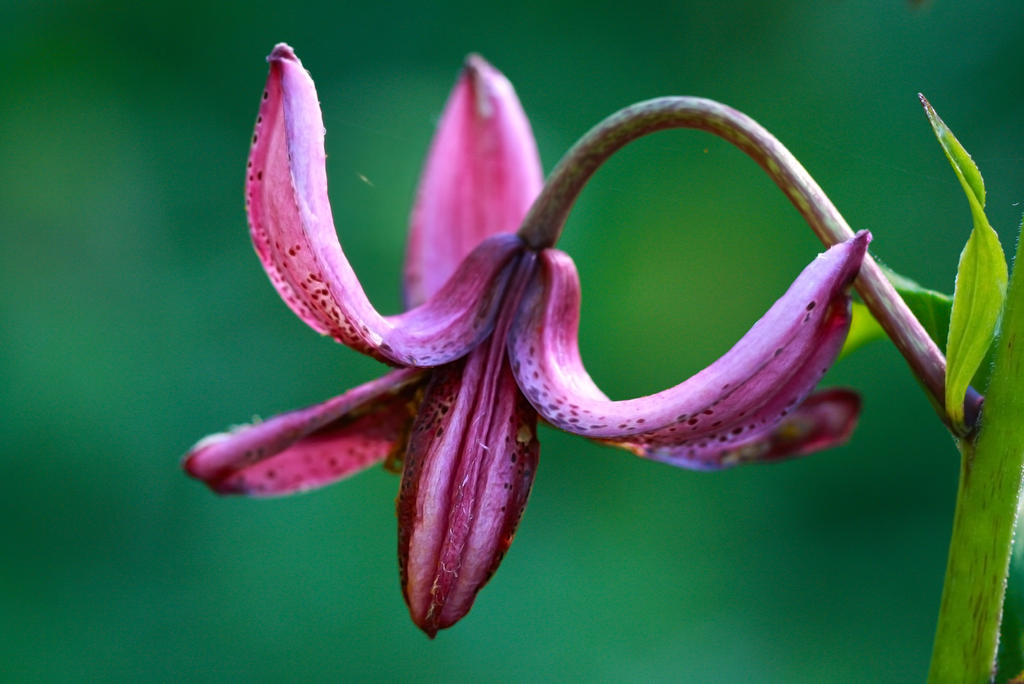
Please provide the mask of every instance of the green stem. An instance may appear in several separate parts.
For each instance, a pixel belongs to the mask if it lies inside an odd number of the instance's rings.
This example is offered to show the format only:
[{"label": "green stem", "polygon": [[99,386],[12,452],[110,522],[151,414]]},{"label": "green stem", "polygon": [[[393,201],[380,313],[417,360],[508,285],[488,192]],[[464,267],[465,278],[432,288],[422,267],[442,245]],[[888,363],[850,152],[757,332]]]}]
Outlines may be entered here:
[{"label": "green stem", "polygon": [[[993,676],[999,629],[1024,462],[1024,285],[1024,269],[1014,268],[1009,285],[1005,311],[980,428],[975,441],[963,440],[961,444],[962,458],[959,487],[947,568],[928,682],[988,682]],[[1022,247],[1019,241],[1015,263],[1021,263]]]}]

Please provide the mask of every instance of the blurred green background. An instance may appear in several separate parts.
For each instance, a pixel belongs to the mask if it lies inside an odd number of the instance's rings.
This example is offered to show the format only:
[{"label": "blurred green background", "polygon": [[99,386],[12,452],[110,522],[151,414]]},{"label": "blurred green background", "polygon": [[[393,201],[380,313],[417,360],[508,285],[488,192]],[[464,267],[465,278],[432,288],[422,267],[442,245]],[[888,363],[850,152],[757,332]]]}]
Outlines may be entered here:
[{"label": "blurred green background", "polygon": [[[431,132],[465,53],[478,50],[510,77],[531,117],[546,170],[591,124],[632,101],[670,93],[716,97],[752,115],[782,139],[824,187],[854,228],[874,231],[873,252],[897,271],[948,292],[971,224],[966,201],[916,101],[923,90],[978,163],[987,181],[989,217],[1011,251],[1024,202],[1024,7],[1016,0],[984,3],[879,1],[773,2],[484,3],[6,2],[0,3],[0,232],[0,540],[0,681],[746,681],[921,681],[927,670],[956,488],[957,454],[896,351],[879,342],[836,366],[824,382],[857,386],[866,402],[860,426],[849,446],[798,461],[712,473],[684,472],[544,429],[539,475],[516,542],[468,618],[430,643],[409,621],[397,583],[394,503],[398,479],[379,468],[326,490],[273,502],[218,498],[180,473],[178,459],[197,438],[226,426],[322,400],[381,372],[379,365],[313,334],[277,299],[248,243],[242,198],[245,157],[266,70],[263,58],[277,41],[289,41],[315,77],[324,109],[333,206],[344,247],[377,307],[395,312],[407,212]],[[583,352],[594,377],[614,397],[625,398],[676,383],[726,351],[821,248],[797,214],[754,164],[710,135],[675,131],[644,139],[614,158],[585,191],[561,243],[579,265],[584,288]]]}]

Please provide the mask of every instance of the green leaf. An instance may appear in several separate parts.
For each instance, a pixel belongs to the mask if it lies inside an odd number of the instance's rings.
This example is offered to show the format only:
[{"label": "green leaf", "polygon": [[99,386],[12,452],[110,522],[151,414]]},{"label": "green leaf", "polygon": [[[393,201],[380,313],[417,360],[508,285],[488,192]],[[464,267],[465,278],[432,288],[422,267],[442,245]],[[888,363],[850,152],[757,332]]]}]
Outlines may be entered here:
[{"label": "green leaf", "polygon": [[1006,259],[997,235],[990,225],[984,212],[985,190],[980,172],[969,155],[924,97],[919,96],[937,138],[963,187],[970,206],[974,227],[961,255],[956,280],[947,345],[946,403],[946,411],[954,425],[963,428],[963,402],[968,385],[988,351],[995,334],[1004,302],[1007,279]]},{"label": "green leaf", "polygon": [[925,287],[913,280],[882,266],[883,272],[936,344],[944,351],[946,345],[953,301],[952,296]]},{"label": "green leaf", "polygon": [[871,342],[885,337],[885,332],[866,306],[859,302],[852,302],[852,317],[849,331],[838,358],[841,359],[863,346]]},{"label": "green leaf", "polygon": [[[881,269],[930,336],[940,348],[944,348],[947,339],[952,303],[952,296],[926,288],[882,265]],[[840,358],[875,340],[885,338],[885,333],[865,305],[855,302],[852,308],[852,319],[850,331],[841,353]]]},{"label": "green leaf", "polygon": [[968,194],[968,199],[974,198],[981,209],[985,204],[985,192],[983,180],[979,170],[969,154],[938,115],[923,94],[919,93],[919,97],[935,134],[961,183]]}]

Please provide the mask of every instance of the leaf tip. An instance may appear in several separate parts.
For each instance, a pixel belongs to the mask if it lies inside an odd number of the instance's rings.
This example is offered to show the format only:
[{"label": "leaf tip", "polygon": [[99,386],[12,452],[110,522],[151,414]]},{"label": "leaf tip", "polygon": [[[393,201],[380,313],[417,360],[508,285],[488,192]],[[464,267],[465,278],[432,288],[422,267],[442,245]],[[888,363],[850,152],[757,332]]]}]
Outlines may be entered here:
[{"label": "leaf tip", "polygon": [[944,149],[943,135],[948,133],[948,129],[931,104],[924,94],[919,92],[918,97],[935,134],[943,144]]}]

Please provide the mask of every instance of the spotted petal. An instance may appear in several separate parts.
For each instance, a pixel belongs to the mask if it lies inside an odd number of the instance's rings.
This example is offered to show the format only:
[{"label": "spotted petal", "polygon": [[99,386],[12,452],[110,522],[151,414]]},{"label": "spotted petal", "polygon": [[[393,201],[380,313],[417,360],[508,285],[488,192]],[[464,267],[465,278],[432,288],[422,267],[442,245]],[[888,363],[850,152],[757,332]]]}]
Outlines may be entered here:
[{"label": "spotted petal", "polygon": [[269,56],[270,70],[255,130],[249,162],[246,196],[252,240],[266,272],[282,297],[300,318],[320,333],[330,335],[345,344],[381,360],[402,365],[433,366],[462,356],[490,331],[511,256],[520,249],[520,241],[512,236],[498,236],[479,246],[463,263],[441,291],[421,306],[398,316],[382,317],[369,302],[338,241],[327,193],[323,122],[313,81],[289,46],[280,43]]},{"label": "spotted petal", "polygon": [[[812,393],[777,425],[770,433],[755,438],[741,445],[733,445],[716,457],[721,466],[726,466],[748,462],[769,462],[807,454],[841,445],[848,440],[856,424],[860,409],[860,398],[854,391],[838,388]],[[674,455],[669,451],[653,450],[650,457],[676,465],[700,468],[685,456],[685,451],[678,450],[683,456]]]},{"label": "spotted petal", "polygon": [[218,493],[257,496],[285,495],[323,486],[347,477],[383,460],[396,449],[403,449],[415,406],[415,398],[425,379],[425,372],[413,369],[400,369],[318,405],[278,415],[265,421],[206,437],[194,446],[184,459],[185,470]]},{"label": "spotted petal", "polygon": [[522,290],[536,276],[536,255],[526,252],[520,262],[494,334],[463,359],[433,370],[411,433],[398,502],[400,566],[403,590],[413,620],[430,636],[458,621],[470,608],[478,591],[492,575],[512,540],[535,476],[539,447],[535,434],[536,414],[519,391],[508,362],[505,342]]},{"label": "spotted petal", "polygon": [[[864,231],[848,242],[835,246],[810,263],[788,290],[734,347],[715,363],[679,385],[646,397],[622,401],[610,401],[591,380],[580,359],[577,342],[580,294],[578,276],[570,257],[556,250],[545,250],[541,255],[542,273],[525,296],[520,313],[509,339],[510,358],[521,389],[540,414],[556,427],[599,440],[621,442],[643,454],[688,467],[717,468],[736,462],[736,450],[769,438],[782,421],[797,408],[836,357],[849,326],[849,300],[845,290],[856,276],[870,236]],[[807,443],[828,442],[825,437]]]},{"label": "spotted petal", "polygon": [[541,188],[543,177],[536,146],[530,126],[512,86],[504,76],[479,56],[470,55],[443,112],[422,176],[412,214],[405,270],[405,290],[407,305],[418,305],[437,292],[467,254],[488,236],[503,232],[515,232]]}]

